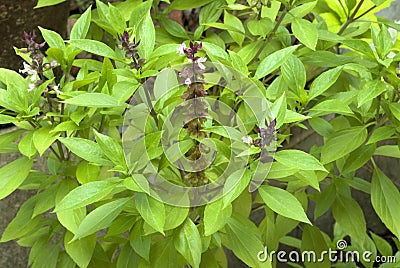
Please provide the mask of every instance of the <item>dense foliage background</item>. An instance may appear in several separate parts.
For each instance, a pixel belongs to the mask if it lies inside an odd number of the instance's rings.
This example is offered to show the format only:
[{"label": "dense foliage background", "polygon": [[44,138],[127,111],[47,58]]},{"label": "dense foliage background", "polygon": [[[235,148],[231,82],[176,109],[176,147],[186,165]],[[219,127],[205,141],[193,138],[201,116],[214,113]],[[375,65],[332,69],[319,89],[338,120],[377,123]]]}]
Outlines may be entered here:
[{"label": "dense foliage background", "polygon": [[[400,158],[400,82],[398,24],[373,14],[389,5],[390,1],[374,0],[256,1],[200,0],[148,1],[129,0],[113,3],[79,1],[81,12],[66,41],[55,31],[38,28],[46,43],[40,43],[33,33],[25,33],[26,48],[14,49],[24,62],[19,73],[0,68],[0,124],[14,124],[16,129],[0,136],[0,153],[19,152],[22,157],[0,168],[0,198],[4,198],[17,189],[37,191],[21,207],[15,218],[2,233],[1,242],[16,240],[20,246],[31,247],[29,265],[39,267],[228,267],[226,252],[230,252],[250,267],[274,267],[280,262],[275,258],[260,262],[258,253],[267,247],[269,253],[284,247],[302,252],[313,250],[318,254],[325,250],[339,248],[338,241],[348,243],[343,251],[371,252],[371,261],[377,256],[399,256],[400,197],[397,178],[389,178],[378,165],[378,157]],[[164,125],[171,111],[186,101],[200,100],[204,95],[229,107],[236,115],[227,116],[229,123],[238,117],[244,121],[244,129],[227,128],[204,115],[213,111],[205,104],[200,106],[205,112],[196,120],[188,121],[177,142],[180,152],[195,161],[204,150],[200,145],[212,142],[217,147],[215,159],[204,171],[181,171],[162,148]],[[190,188],[213,182],[228,168],[234,154],[239,148],[246,160],[241,173],[233,172],[227,179],[231,187],[223,197],[213,202],[195,207],[175,206],[164,202],[138,182],[152,181],[148,168],[150,164],[172,183]],[[126,120],[146,111],[150,115],[144,126],[143,147],[127,148],[122,132],[130,127]],[[388,230],[385,236],[368,229],[365,212],[353,196],[359,190],[369,195],[374,211]],[[326,257],[322,262],[289,263],[284,265],[314,267],[373,267],[373,262],[332,262]],[[176,85],[158,100],[156,95],[166,88],[156,80],[166,67],[176,71],[174,80],[167,76],[165,84]],[[331,211],[335,222],[332,233],[326,233],[314,223]],[[299,150],[296,146],[303,138],[316,133],[320,139],[308,150]],[[260,166],[269,173],[262,177],[262,185],[253,193],[248,191]],[[251,91],[231,90],[235,86],[227,80],[231,76],[241,82],[250,84]],[[46,160],[47,169],[43,171],[32,170],[33,161],[39,157]],[[38,7],[55,4],[65,1],[39,0]],[[259,99],[265,106],[252,107],[250,98]],[[138,102],[138,96],[149,102],[142,109]],[[178,10],[184,10],[184,17],[170,15]],[[395,267],[400,264],[386,263],[381,267]],[[142,160],[145,152],[150,158],[146,164]],[[196,70],[197,77],[189,72],[188,66]],[[209,62],[226,68],[209,67]],[[213,68],[213,75],[207,75],[208,68]],[[151,83],[151,90],[141,84]]]}]

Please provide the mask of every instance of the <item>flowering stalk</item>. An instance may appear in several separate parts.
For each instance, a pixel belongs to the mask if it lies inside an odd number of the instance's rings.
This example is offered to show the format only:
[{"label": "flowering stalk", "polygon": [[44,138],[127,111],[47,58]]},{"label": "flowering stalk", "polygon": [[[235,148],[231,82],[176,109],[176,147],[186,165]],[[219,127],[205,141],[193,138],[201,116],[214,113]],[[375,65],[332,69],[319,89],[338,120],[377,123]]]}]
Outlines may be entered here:
[{"label": "flowering stalk", "polygon": [[262,163],[265,163],[271,160],[268,156],[268,150],[266,147],[270,146],[273,141],[275,140],[276,126],[276,119],[274,119],[274,121],[273,119],[269,125],[266,119],[265,122],[265,126],[267,127],[262,127],[256,126],[256,132],[258,133],[258,137],[254,141],[250,136],[244,137],[242,138],[243,142],[250,145],[261,148],[261,152],[257,155],[256,154],[256,158],[259,158]]},{"label": "flowering stalk", "polygon": [[137,51],[137,47],[140,45],[140,41],[136,43],[134,41],[133,44],[130,40],[131,37],[127,31],[125,31],[122,35],[118,37],[118,39],[121,43],[122,44],[117,44],[117,47],[125,51],[125,57],[131,60],[130,67],[132,69],[141,69],[142,67],[142,63],[144,63],[146,59],[140,59],[140,57]]},{"label": "flowering stalk", "polygon": [[[203,138],[208,137],[206,133],[202,131],[202,124],[206,121],[206,117],[208,114],[208,109],[207,104],[203,99],[207,94],[207,93],[203,86],[205,83],[204,78],[205,67],[203,63],[207,60],[203,57],[196,56],[197,52],[202,49],[202,43],[195,43],[191,42],[188,49],[185,44],[181,44],[177,50],[180,55],[185,55],[191,65],[189,66],[185,66],[179,74],[184,84],[187,85],[187,90],[183,93],[182,98],[185,102],[181,105],[186,107],[184,114],[191,118],[195,118],[188,121],[185,125],[186,130],[189,135],[196,138]],[[191,172],[186,175],[185,179],[190,185],[195,186],[203,185],[208,183],[208,179],[204,171],[203,170],[196,172]],[[195,145],[187,152],[186,156],[196,165],[195,170],[204,164],[198,162],[201,157],[200,146],[199,142],[195,140]]]},{"label": "flowering stalk", "polygon": [[[45,82],[45,78],[43,74],[44,71],[51,69],[57,66],[57,62],[53,61],[49,63],[44,63],[44,56],[40,49],[45,46],[46,42],[38,43],[35,40],[37,36],[34,31],[31,34],[24,32],[24,41],[27,45],[26,49],[21,51],[24,53],[29,53],[29,57],[31,58],[31,64],[23,62],[24,69],[19,70],[20,73],[28,75],[29,77],[28,91],[31,91],[38,87]],[[55,90],[56,94],[60,94],[59,86],[51,83],[46,90],[50,89]]]}]

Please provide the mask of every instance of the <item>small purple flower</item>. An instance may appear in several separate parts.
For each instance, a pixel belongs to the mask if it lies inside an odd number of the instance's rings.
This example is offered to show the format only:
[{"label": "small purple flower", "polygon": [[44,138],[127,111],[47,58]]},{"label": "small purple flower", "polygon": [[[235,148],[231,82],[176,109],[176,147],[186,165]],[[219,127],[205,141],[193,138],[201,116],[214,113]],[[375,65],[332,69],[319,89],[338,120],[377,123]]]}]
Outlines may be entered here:
[{"label": "small purple flower", "polygon": [[125,57],[132,60],[132,62],[130,65],[131,69],[140,69],[145,61],[145,59],[140,59],[139,55],[137,51],[137,47],[140,45],[140,41],[136,43],[132,43],[130,40],[130,36],[128,32],[124,31],[122,35],[118,37],[118,39],[121,43],[122,44],[117,44],[116,46],[124,51],[125,51]]},{"label": "small purple flower", "polygon": [[265,146],[269,146],[271,143],[271,142],[275,140],[275,135],[274,135],[276,132],[275,126],[276,128],[276,119],[275,119],[270,122],[269,126],[267,120],[265,120],[265,124],[266,126],[265,128],[261,128],[257,126],[256,125],[256,129],[259,135],[259,139],[258,137],[254,142],[254,145],[260,147],[262,150]]},{"label": "small purple flower", "polygon": [[400,62],[397,68],[396,67],[396,71],[397,77],[399,77],[400,79]]}]

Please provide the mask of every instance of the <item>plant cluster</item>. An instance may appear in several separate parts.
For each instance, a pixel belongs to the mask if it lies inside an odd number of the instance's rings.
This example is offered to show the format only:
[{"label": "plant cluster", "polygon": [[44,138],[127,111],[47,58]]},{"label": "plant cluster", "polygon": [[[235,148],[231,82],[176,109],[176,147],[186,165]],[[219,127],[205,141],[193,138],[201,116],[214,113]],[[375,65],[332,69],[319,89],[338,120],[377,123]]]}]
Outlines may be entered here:
[{"label": "plant cluster", "polygon": [[[228,267],[226,249],[250,267],[276,267],[278,259],[259,261],[258,254],[262,250],[277,251],[281,245],[291,246],[300,252],[336,249],[336,242],[345,238],[351,246],[343,250],[370,251],[372,257],[396,255],[400,262],[400,195],[396,178],[389,178],[379,167],[379,158],[400,159],[400,59],[399,24],[373,15],[392,1],[380,0],[202,0],[146,1],[128,0],[107,5],[98,0],[77,19],[67,41],[54,31],[38,28],[46,43],[36,43],[34,33],[25,35],[27,47],[15,50],[23,60],[21,73],[0,68],[0,124],[12,124],[16,127],[0,136],[0,153],[20,152],[21,157],[0,168],[0,200],[17,190],[33,190],[37,193],[27,200],[2,234],[0,242],[15,240],[21,246],[31,248],[29,262],[32,267]],[[226,184],[220,184],[221,196],[199,206],[181,206],[166,202],[149,190],[160,178],[151,175],[151,167],[171,185],[195,189],[219,182],[219,176],[226,176]],[[390,233],[390,239],[370,230],[362,206],[353,197],[355,190],[369,194],[374,211]],[[199,8],[198,28],[193,32],[168,17],[169,11]],[[318,218],[331,212],[335,221],[332,235],[317,228]],[[167,150],[162,145],[170,132],[165,129],[174,123],[183,125]],[[319,141],[307,150],[296,149],[301,138],[310,136]],[[305,267],[332,267],[328,258],[318,263],[304,262]],[[46,159],[45,171],[35,170],[33,163],[39,157]],[[38,7],[64,2],[59,0],[38,0]],[[345,264],[338,261],[337,265],[374,267],[372,262]],[[254,223],[249,217],[257,211],[262,211],[260,220]],[[257,191],[248,192],[256,176]],[[300,230],[301,237],[294,237],[292,230]],[[128,132],[143,126],[144,132]],[[137,124],[130,125],[126,118],[134,119]],[[301,128],[300,138],[292,133]],[[167,194],[168,188],[159,188]]]}]

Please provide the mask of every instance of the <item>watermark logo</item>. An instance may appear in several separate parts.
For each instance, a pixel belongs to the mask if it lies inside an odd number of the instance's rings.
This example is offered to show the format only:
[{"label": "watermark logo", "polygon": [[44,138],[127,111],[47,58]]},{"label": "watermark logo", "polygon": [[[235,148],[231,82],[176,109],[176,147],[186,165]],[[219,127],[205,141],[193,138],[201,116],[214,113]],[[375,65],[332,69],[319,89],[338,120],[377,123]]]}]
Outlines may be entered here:
[{"label": "watermark logo", "polygon": [[267,247],[257,253],[257,259],[261,262],[265,262],[268,260],[272,260],[276,259],[277,262],[282,263],[292,262],[295,263],[305,262],[312,263],[321,263],[328,260],[332,263],[343,262],[341,263],[356,262],[364,262],[368,263],[372,262],[387,263],[396,263],[396,256],[377,256],[374,260],[372,256],[374,254],[369,251],[365,251],[361,252],[357,251],[346,250],[348,246],[346,240],[338,240],[336,244],[337,250],[329,249],[318,253],[314,251],[305,250],[300,253],[294,250],[289,252],[283,251],[274,251],[268,252]]},{"label": "watermark logo", "polygon": [[[125,114],[123,133],[123,146],[125,157],[133,179],[142,190],[160,201],[174,206],[191,207],[200,206],[214,201],[231,192],[239,183],[249,185],[249,191],[255,191],[266,178],[276,149],[275,126],[274,117],[269,107],[269,103],[258,86],[250,79],[240,72],[222,64],[202,62],[201,68],[193,69],[191,63],[166,69],[146,80],[136,91]],[[249,133],[254,129],[258,130],[260,138],[252,142]],[[255,158],[254,150],[262,148],[257,161],[249,161]],[[198,76],[192,75],[193,70],[201,72]],[[197,130],[201,126],[201,131]]]}]

